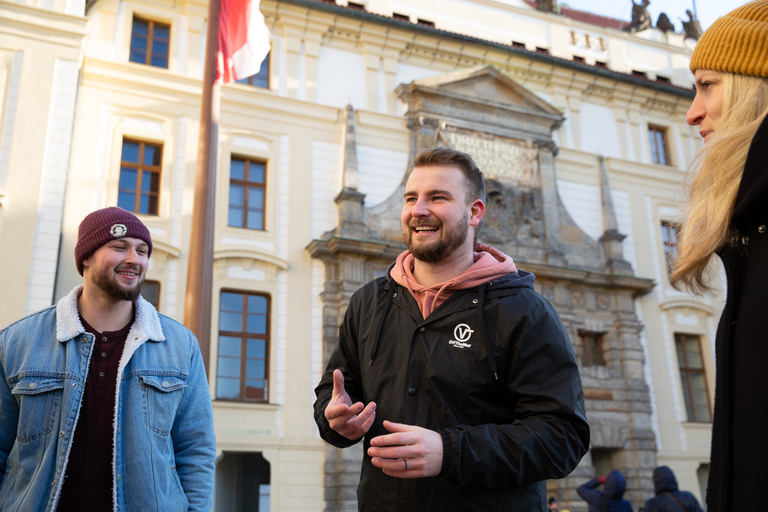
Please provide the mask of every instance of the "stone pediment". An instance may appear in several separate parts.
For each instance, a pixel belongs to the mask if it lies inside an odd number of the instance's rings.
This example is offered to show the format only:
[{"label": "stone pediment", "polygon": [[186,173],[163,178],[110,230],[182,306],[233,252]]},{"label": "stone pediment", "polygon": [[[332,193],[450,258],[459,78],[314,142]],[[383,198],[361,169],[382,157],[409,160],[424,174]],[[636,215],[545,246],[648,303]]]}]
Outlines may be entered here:
[{"label": "stone pediment", "polygon": [[400,86],[397,92],[400,98],[409,103],[409,110],[417,109],[421,114],[480,122],[491,125],[504,126],[510,118],[527,119],[530,124],[540,126],[543,130],[531,130],[548,137],[551,130],[556,129],[563,121],[563,112],[493,66],[482,66],[417,80]]}]

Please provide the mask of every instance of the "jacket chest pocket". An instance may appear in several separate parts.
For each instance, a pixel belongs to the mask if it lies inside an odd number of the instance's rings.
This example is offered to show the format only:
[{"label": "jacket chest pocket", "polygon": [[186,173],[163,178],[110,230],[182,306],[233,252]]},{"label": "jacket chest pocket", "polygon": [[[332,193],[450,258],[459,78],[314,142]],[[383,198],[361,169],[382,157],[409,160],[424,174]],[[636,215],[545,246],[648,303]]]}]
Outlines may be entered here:
[{"label": "jacket chest pocket", "polygon": [[150,428],[161,435],[167,435],[172,429],[178,406],[185,388],[188,387],[185,379],[176,376],[162,375],[141,375],[143,391],[143,405],[145,421]]},{"label": "jacket chest pocket", "polygon": [[15,383],[11,390],[19,405],[19,416],[17,428],[17,440],[21,443],[28,443],[48,434],[55,429],[63,396],[64,378],[33,376],[24,376]]}]

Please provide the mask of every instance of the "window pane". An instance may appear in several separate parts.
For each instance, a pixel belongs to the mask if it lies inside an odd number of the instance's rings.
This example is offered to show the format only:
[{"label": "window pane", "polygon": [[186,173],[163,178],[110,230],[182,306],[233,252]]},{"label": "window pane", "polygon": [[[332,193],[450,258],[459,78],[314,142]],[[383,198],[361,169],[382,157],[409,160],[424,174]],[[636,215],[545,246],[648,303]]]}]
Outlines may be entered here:
[{"label": "window pane", "polygon": [[236,159],[232,159],[230,167],[230,179],[243,180],[245,179],[245,161]]},{"label": "window pane", "polygon": [[249,399],[260,400],[266,399],[266,381],[262,380],[246,380],[246,386],[245,397]]},{"label": "window pane", "polygon": [[129,61],[144,64],[146,60],[147,40],[149,28],[148,22],[134,19],[133,22],[131,39]]},{"label": "window pane", "polygon": [[252,210],[248,210],[248,223],[247,227],[252,229],[264,230],[264,223],[263,212]]},{"label": "window pane", "polygon": [[259,313],[266,314],[267,310],[267,299],[265,296],[253,295],[248,295],[247,309],[249,313]]},{"label": "window pane", "polygon": [[161,154],[160,147],[154,146],[153,145],[145,144],[144,148],[143,163],[146,165],[151,165],[156,166],[160,165],[160,160]]},{"label": "window pane", "polygon": [[147,194],[142,194],[140,200],[139,208],[138,213],[146,214],[150,214],[155,213],[151,211],[150,198]]},{"label": "window pane", "polygon": [[244,206],[244,195],[245,187],[241,185],[231,184],[230,185],[229,204],[235,206]]},{"label": "window pane", "polygon": [[159,292],[160,288],[159,283],[152,281],[145,281],[141,289],[141,296],[151,304],[157,309],[159,304]]},{"label": "window pane", "polygon": [[247,332],[250,333],[262,334],[266,333],[266,315],[257,315],[249,314],[247,320]]},{"label": "window pane", "polygon": [[222,311],[220,317],[220,330],[225,331],[242,332],[242,317],[240,313],[234,313]]},{"label": "window pane", "polygon": [[703,362],[700,350],[700,346],[698,338],[687,337],[685,341],[686,350],[687,356],[687,368],[699,369],[703,368]]},{"label": "window pane", "polygon": [[240,399],[240,383],[239,379],[224,378],[220,377],[217,380],[217,392],[216,394],[217,398],[226,399]]},{"label": "window pane", "polygon": [[220,356],[218,359],[218,375],[223,376],[236,378],[240,378],[240,370],[241,366],[240,362],[240,358],[236,358]]},{"label": "window pane", "polygon": [[135,190],[137,183],[137,170],[123,167],[120,172],[119,183],[119,189],[126,189]]},{"label": "window pane", "polygon": [[266,359],[266,340],[260,339],[248,339],[247,342],[247,358],[257,358]]},{"label": "window pane", "polygon": [[264,189],[259,188],[255,187],[249,187],[248,192],[248,204],[249,208],[253,209],[257,208],[259,209],[263,209],[264,203]]},{"label": "window pane", "polygon": [[250,379],[257,378],[263,378],[265,375],[265,361],[260,359],[250,359],[246,361],[246,378]]},{"label": "window pane", "polygon": [[241,349],[242,339],[234,337],[221,336],[219,339],[219,356],[226,356],[241,357]]},{"label": "window pane", "polygon": [[119,192],[117,206],[129,211],[133,212],[135,208],[135,194],[123,192]]},{"label": "window pane", "polygon": [[127,141],[123,142],[121,161],[127,162],[138,163],[139,161],[139,143]]},{"label": "window pane", "polygon": [[230,207],[228,213],[228,226],[237,227],[243,227],[243,207]]},{"label": "window pane", "polygon": [[222,310],[242,312],[243,310],[243,295],[239,293],[223,292],[221,295],[221,308]]},{"label": "window pane", "polygon": [[265,165],[260,163],[251,162],[249,169],[249,181],[255,183],[264,183]]}]

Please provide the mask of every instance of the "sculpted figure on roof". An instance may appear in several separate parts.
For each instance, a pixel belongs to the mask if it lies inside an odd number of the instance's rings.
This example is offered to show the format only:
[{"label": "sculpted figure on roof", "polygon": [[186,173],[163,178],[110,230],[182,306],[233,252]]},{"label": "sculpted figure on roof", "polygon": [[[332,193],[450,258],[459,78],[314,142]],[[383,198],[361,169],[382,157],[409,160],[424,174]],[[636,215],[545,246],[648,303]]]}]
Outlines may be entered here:
[{"label": "sculpted figure on roof", "polygon": [[632,0],[633,7],[632,10],[632,21],[624,30],[632,33],[642,31],[652,27],[652,23],[650,15],[647,8],[650,4],[650,0],[641,0],[641,4],[637,4]]},{"label": "sculpted figure on roof", "polygon": [[536,6],[537,10],[548,12],[556,13],[557,9],[556,0],[536,0]]}]

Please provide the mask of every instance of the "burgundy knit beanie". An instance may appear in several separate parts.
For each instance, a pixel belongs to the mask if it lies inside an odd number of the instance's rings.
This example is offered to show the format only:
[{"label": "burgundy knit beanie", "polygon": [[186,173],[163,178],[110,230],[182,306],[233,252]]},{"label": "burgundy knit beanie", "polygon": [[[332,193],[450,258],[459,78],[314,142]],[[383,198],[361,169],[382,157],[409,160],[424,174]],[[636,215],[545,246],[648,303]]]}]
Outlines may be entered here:
[{"label": "burgundy knit beanie", "polygon": [[86,216],[80,224],[78,231],[78,239],[75,249],[75,256],[78,272],[83,276],[83,261],[89,257],[99,248],[111,240],[124,237],[130,237],[140,239],[148,244],[148,258],[152,254],[152,240],[148,229],[134,214],[118,207],[108,207],[93,212]]}]

